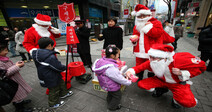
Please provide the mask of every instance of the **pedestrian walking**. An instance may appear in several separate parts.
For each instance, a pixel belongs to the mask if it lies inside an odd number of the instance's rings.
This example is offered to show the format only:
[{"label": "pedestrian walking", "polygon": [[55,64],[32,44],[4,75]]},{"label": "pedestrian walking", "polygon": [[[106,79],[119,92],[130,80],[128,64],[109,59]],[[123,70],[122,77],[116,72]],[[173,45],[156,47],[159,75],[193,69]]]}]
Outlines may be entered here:
[{"label": "pedestrian walking", "polygon": [[121,85],[125,85],[129,86],[131,83],[131,81],[127,79],[123,76],[119,70],[117,62],[120,52],[119,48],[115,47],[109,47],[111,46],[107,47],[105,52],[107,56],[100,59],[97,59],[93,65],[92,69],[96,74],[100,85],[103,90],[108,91],[107,94],[107,99],[108,109],[111,110],[117,110],[121,108],[121,98],[122,94],[120,90],[121,86]]},{"label": "pedestrian walking", "polygon": [[16,45],[15,40],[15,35],[14,31],[10,30],[9,27],[5,26],[3,28],[4,32],[3,30],[2,33],[6,38],[6,40],[9,40],[9,51],[10,51],[12,55],[10,56],[11,58],[14,57],[18,56],[16,53],[15,49]]},{"label": "pedestrian walking", "polygon": [[62,76],[60,73],[66,70],[66,66],[61,64],[61,62],[57,59],[55,55],[57,52],[54,51],[54,42],[51,38],[45,37],[43,37],[38,40],[39,49],[35,50],[33,50],[32,55],[33,59],[34,59],[37,70],[39,81],[40,79],[40,85],[43,87],[47,87],[49,90],[49,95],[48,100],[49,106],[53,108],[57,108],[65,104],[65,103],[63,100],[59,101],[61,97],[62,100],[63,99],[67,97],[72,95],[74,93],[71,91],[67,91],[66,86],[64,80],[62,80]]},{"label": "pedestrian walking", "polygon": [[108,20],[108,28],[103,29],[102,34],[100,34],[98,40],[104,40],[103,50],[104,48],[105,50],[108,45],[112,45],[112,44],[119,48],[121,51],[123,47],[123,31],[121,27],[117,26],[117,19],[114,17],[110,17]]},{"label": "pedestrian walking", "polygon": [[212,72],[212,24],[210,24],[210,25],[204,28],[203,27],[200,33],[199,32],[199,37],[198,41],[199,39],[199,44],[198,49],[201,53],[201,57],[200,57],[204,62],[205,60],[205,62],[209,60],[208,66],[207,67],[207,71]]},{"label": "pedestrian walking", "polygon": [[182,36],[183,38],[183,34],[184,28],[183,30],[182,23],[179,21],[178,20],[175,24],[174,29],[175,36],[175,40],[172,44],[174,48],[175,51],[177,48],[177,42]]},{"label": "pedestrian walking", "polygon": [[[23,44],[22,44],[24,40],[24,35],[27,29],[28,28],[23,28],[22,31],[18,31],[15,35],[16,49],[16,51],[18,51],[22,59],[22,62],[23,60],[26,64],[26,62],[31,61],[33,61],[32,57],[30,55],[23,46]],[[27,60],[26,55],[25,57],[25,52],[28,56],[28,61]]]},{"label": "pedestrian walking", "polygon": [[81,59],[84,64],[84,66],[88,66],[91,67],[92,63],[92,61],[90,51],[90,45],[89,41],[90,33],[90,29],[88,29],[85,25],[84,20],[76,20],[75,23],[77,27],[77,29],[75,31],[80,43],[77,44],[77,51],[79,54]]},{"label": "pedestrian walking", "polygon": [[178,53],[174,53],[174,50],[172,46],[168,45],[158,44],[154,44],[148,52],[150,59],[144,63],[143,63],[138,66],[136,66],[127,70],[126,75],[128,77],[135,74],[145,70],[147,69],[152,71],[154,72],[156,76],[144,79],[138,82],[138,86],[142,89],[144,89],[150,92],[156,91],[155,90],[155,88],[166,88],[170,90],[173,94],[172,106],[175,108],[180,108],[180,104],[184,107],[193,107],[197,105],[197,99],[196,99],[191,91],[190,86],[192,83],[189,79],[199,75],[206,70],[205,62],[200,60],[200,59],[187,52]]},{"label": "pedestrian walking", "polygon": [[10,59],[9,61],[9,57],[5,56],[8,54],[8,46],[5,44],[0,44],[0,68],[6,70],[7,70],[6,76],[18,83],[18,89],[12,101],[14,106],[15,106],[16,110],[16,112],[32,112],[32,110],[31,108],[27,108],[24,106],[32,101],[30,100],[24,100],[27,96],[32,90],[32,89],[26,82],[20,74],[19,72],[22,67],[24,66],[24,62],[23,61],[19,61],[14,64]]}]

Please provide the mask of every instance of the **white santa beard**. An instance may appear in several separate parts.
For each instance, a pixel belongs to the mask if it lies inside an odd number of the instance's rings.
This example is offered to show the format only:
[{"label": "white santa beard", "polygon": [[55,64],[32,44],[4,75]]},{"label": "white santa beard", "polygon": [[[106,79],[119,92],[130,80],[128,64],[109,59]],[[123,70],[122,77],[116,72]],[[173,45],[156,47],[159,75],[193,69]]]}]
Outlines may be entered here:
[{"label": "white santa beard", "polygon": [[46,27],[38,26],[37,24],[33,24],[33,26],[37,32],[41,37],[50,37],[50,32],[48,31],[48,27]]},{"label": "white santa beard", "polygon": [[162,78],[164,74],[167,67],[167,64],[163,58],[162,60],[158,61],[151,61],[150,64],[151,68],[157,77]]},{"label": "white santa beard", "polygon": [[148,20],[152,18],[153,17],[148,17],[141,19],[136,17],[135,20],[136,29],[139,31],[144,27]]}]

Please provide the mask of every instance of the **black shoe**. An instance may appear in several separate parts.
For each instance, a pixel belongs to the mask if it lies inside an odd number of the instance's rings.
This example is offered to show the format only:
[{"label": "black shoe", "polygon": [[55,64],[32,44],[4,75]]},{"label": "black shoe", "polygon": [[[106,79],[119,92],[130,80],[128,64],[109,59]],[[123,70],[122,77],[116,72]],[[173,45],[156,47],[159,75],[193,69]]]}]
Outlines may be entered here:
[{"label": "black shoe", "polygon": [[155,90],[152,95],[154,97],[159,97],[163,95],[163,94],[168,92],[169,90],[166,88],[155,88]]},{"label": "black shoe", "polygon": [[120,104],[116,107],[118,108],[112,109],[108,109],[111,111],[115,111],[121,109],[122,105]]},{"label": "black shoe", "polygon": [[175,103],[173,99],[172,100],[172,104],[171,102],[172,107],[177,109],[181,108],[181,106]]},{"label": "black shoe", "polygon": [[29,99],[27,100],[23,100],[22,102],[23,104],[27,104],[31,103],[31,100]]}]

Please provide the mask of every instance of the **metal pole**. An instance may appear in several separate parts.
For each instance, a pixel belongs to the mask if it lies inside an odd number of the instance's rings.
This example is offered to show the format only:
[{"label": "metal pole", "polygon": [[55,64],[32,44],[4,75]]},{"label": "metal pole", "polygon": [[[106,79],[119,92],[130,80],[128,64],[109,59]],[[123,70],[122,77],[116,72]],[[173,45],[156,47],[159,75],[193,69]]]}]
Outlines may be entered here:
[{"label": "metal pole", "polygon": [[[68,43],[67,47],[67,51],[66,62],[66,72],[65,83],[67,87],[67,78],[68,66],[68,58],[70,45]],[[71,25],[68,23],[66,28]],[[67,38],[67,37],[66,36],[66,38]]]}]

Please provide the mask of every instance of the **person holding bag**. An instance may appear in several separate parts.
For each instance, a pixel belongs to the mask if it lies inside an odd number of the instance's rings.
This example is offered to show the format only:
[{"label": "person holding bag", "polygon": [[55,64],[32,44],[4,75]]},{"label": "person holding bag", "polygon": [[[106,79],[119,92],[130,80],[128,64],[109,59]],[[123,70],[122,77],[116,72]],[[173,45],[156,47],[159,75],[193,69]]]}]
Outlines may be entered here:
[{"label": "person holding bag", "polygon": [[16,111],[17,112],[32,112],[32,109],[26,109],[23,105],[31,102],[31,100],[22,100],[27,97],[27,96],[32,90],[32,89],[26,82],[20,74],[19,72],[22,67],[24,66],[24,62],[23,61],[19,61],[14,64],[6,55],[8,54],[8,48],[7,44],[0,44],[0,69],[4,69],[7,70],[6,75],[8,77],[12,80],[18,83],[18,89],[13,99],[12,100],[14,107],[15,105]]}]

